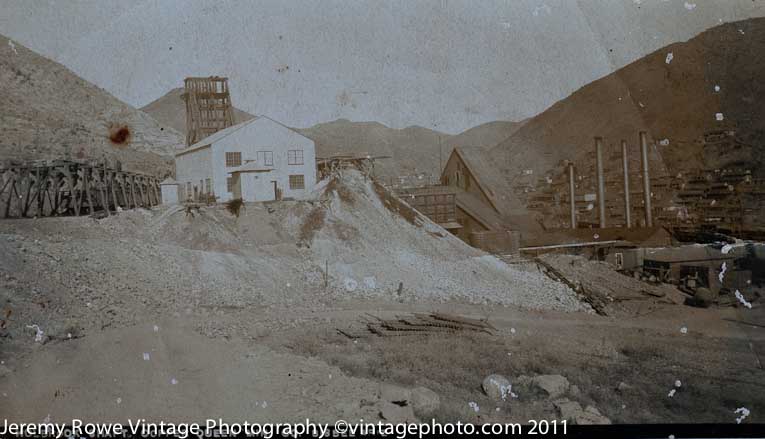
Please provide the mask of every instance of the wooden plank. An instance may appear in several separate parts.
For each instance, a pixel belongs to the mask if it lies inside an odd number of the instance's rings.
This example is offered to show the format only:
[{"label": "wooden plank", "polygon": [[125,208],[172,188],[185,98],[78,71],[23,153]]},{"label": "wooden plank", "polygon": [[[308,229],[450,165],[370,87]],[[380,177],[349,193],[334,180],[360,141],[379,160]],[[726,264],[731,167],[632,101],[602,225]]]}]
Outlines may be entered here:
[{"label": "wooden plank", "polygon": [[486,321],[459,316],[449,314],[439,313],[432,313],[431,316],[437,320],[441,320],[453,322],[480,327],[483,328],[487,328],[497,330],[493,326]]},{"label": "wooden plank", "polygon": [[130,188],[131,196],[133,204],[133,208],[137,208],[138,206],[136,199],[135,186],[135,176],[130,176]]},{"label": "wooden plank", "polygon": [[8,197],[6,203],[4,214],[4,218],[8,218],[10,211],[11,200],[15,191],[16,181],[16,177],[15,173],[14,173],[10,180],[10,187],[8,191]]},{"label": "wooden plank", "polygon": [[117,191],[116,193],[115,183],[114,172],[109,172],[108,182],[111,189],[112,199],[114,203],[114,208],[116,212],[119,206],[120,207],[118,202]]},{"label": "wooden plank", "polygon": [[94,208],[90,190],[90,182],[89,184],[90,176],[90,170],[87,166],[83,171],[83,184],[86,196],[88,201],[89,207],[89,213],[92,215],[94,212]]}]

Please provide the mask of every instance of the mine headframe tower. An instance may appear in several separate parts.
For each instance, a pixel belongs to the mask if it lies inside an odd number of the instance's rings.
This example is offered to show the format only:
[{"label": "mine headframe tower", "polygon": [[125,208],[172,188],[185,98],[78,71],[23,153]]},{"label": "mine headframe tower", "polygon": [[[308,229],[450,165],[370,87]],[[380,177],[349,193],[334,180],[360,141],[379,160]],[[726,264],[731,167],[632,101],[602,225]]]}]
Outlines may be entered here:
[{"label": "mine headframe tower", "polygon": [[189,77],[184,80],[185,89],[182,97],[185,101],[187,130],[186,141],[187,145],[192,145],[210,135],[235,124],[227,78],[212,76],[210,77]]}]

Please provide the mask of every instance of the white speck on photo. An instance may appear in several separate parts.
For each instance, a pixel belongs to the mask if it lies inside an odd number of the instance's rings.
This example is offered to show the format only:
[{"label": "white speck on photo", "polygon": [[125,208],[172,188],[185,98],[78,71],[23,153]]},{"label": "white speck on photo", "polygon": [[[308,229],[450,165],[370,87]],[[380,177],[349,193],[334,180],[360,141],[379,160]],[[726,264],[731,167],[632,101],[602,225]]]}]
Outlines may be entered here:
[{"label": "white speck on photo", "polygon": [[666,55],[665,62],[666,64],[670,64],[672,61],[674,57],[673,53],[671,52],[670,52]]},{"label": "white speck on photo", "polygon": [[477,413],[478,411],[479,413],[479,407],[477,403],[471,401],[471,402],[468,403],[469,407]]},{"label": "white speck on photo", "polygon": [[143,360],[145,361],[149,361],[150,359],[150,354],[148,352],[144,352],[143,355]]},{"label": "white speck on photo", "polygon": [[715,117],[717,121],[722,121],[724,120],[724,116],[723,113],[716,113]]},{"label": "white speck on photo", "polygon": [[682,334],[687,334],[688,331],[687,327],[682,327],[681,326],[680,331]]},{"label": "white speck on photo", "polygon": [[750,415],[750,410],[744,407],[739,407],[741,408],[737,408],[734,412],[735,414],[739,414],[740,412],[741,416],[737,418],[736,419],[736,423],[739,424],[746,418]]},{"label": "white speck on photo", "polygon": [[694,3],[685,2],[684,5],[685,9],[690,10],[688,11],[695,9],[697,5]]},{"label": "white speck on photo", "polygon": [[752,308],[752,304],[745,299],[742,293],[738,290],[735,291],[735,296],[740,303],[745,307],[750,309]]}]

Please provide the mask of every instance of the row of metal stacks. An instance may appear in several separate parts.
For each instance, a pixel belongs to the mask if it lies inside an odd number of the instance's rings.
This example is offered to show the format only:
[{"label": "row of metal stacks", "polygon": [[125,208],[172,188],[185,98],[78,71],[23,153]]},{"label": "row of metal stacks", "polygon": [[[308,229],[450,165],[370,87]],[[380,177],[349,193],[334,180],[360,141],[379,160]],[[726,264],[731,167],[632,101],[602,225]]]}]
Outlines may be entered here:
[{"label": "row of metal stacks", "polygon": [[[716,228],[724,232],[757,239],[765,234],[765,179],[754,176],[751,170],[739,168],[724,169],[709,169],[670,175],[664,170],[650,177],[652,216],[658,223],[674,229],[707,228]],[[562,162],[546,176],[516,181],[514,189],[530,210],[539,214],[548,228],[559,228],[570,227],[570,194],[568,170],[569,162]],[[575,192],[575,213],[578,227],[599,227],[597,179],[595,165],[578,170],[574,180]],[[604,176],[606,220],[609,226],[626,226],[623,168],[620,164],[612,164],[621,157],[610,157]],[[629,169],[630,207],[636,226],[644,226],[645,208],[642,174]]]}]

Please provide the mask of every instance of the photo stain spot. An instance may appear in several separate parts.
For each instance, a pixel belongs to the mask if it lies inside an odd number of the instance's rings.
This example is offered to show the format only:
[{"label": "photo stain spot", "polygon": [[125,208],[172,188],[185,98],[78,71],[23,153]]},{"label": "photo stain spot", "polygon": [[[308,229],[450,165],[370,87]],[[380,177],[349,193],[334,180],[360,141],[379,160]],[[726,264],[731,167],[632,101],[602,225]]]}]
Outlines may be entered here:
[{"label": "photo stain spot", "polygon": [[112,143],[118,145],[123,145],[127,144],[130,138],[131,133],[129,128],[125,125],[116,124],[112,126],[109,131],[109,138]]}]

